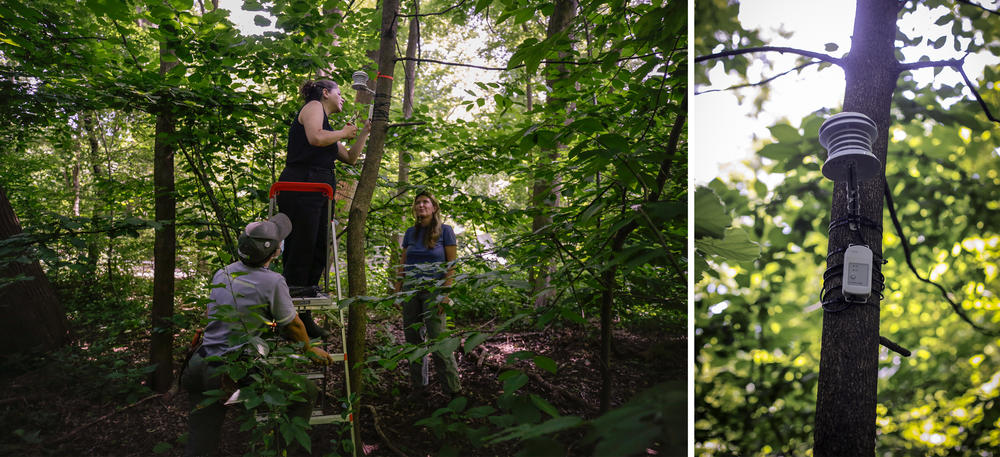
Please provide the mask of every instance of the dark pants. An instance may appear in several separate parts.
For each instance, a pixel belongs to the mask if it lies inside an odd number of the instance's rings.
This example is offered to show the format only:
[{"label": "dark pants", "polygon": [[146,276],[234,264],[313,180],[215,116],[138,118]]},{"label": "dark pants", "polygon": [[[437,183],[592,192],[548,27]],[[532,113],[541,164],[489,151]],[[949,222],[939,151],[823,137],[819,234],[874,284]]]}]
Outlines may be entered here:
[{"label": "dark pants", "polygon": [[[283,262],[283,274],[289,287],[313,286],[318,284],[327,266],[327,234],[330,229],[330,222],[327,218],[327,202],[333,203],[320,193],[291,192],[287,191],[280,193],[277,197],[278,210],[288,216],[292,224],[292,231],[284,241]],[[333,169],[290,166],[284,169],[279,177],[280,181],[326,183],[336,190],[336,183]]]},{"label": "dark pants", "polygon": [[[420,291],[403,304],[403,316],[404,334],[406,342],[412,344],[419,344],[428,339],[434,339],[444,330],[446,321],[445,314],[438,312],[439,304],[428,291]],[[454,354],[450,352],[446,354],[440,351],[434,351],[433,356],[437,377],[444,380],[444,392],[459,393],[461,387]],[[411,383],[414,389],[422,389],[429,383],[428,362],[428,355],[419,362],[410,362],[409,367]],[[417,323],[422,323],[422,327],[413,328]]]},{"label": "dark pants", "polygon": [[[181,379],[181,385],[188,393],[192,410],[189,415],[189,426],[188,441],[184,453],[184,457],[205,456],[217,454],[226,413],[225,399],[203,406],[199,406],[207,397],[204,393],[210,390],[222,389],[222,377],[219,372],[222,365],[205,362],[201,355],[196,353],[191,357]],[[307,380],[304,385],[306,401],[293,403],[288,410],[290,417],[302,417],[308,421],[319,390],[313,382]],[[289,386],[291,390],[297,387]]]}]

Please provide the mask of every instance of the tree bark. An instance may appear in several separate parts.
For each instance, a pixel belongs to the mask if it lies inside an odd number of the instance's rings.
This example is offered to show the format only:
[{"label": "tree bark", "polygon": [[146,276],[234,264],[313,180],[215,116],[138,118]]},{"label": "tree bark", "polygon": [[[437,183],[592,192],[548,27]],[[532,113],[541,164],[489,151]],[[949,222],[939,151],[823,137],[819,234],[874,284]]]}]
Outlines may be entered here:
[{"label": "tree bark", "polygon": [[[376,89],[374,113],[372,119],[372,129],[362,170],[350,209],[347,231],[347,262],[349,295],[355,297],[367,295],[365,252],[365,225],[377,180],[385,145],[392,88],[392,78],[395,62],[395,43],[397,32],[397,18],[400,5],[399,0],[383,0],[378,72],[389,77],[376,77]],[[363,393],[362,370],[365,357],[365,334],[367,323],[367,305],[361,300],[350,305],[348,323],[348,358],[351,362],[350,376],[352,392],[360,397]],[[361,450],[360,427],[355,427],[354,439],[355,449]],[[353,407],[355,421],[359,419],[360,402],[354,402]]]},{"label": "tree bark", "polygon": [[97,232],[97,221],[100,216],[100,211],[104,206],[104,199],[98,191],[92,188],[102,179],[102,172],[99,161],[99,144],[93,111],[85,111],[82,116],[83,125],[87,137],[91,175],[91,190],[89,194],[92,206],[90,227],[96,232],[87,237],[87,270],[96,278],[98,260],[100,249]]},{"label": "tree bark", "polygon": [[[816,456],[873,456],[875,451],[876,429],[876,396],[878,363],[879,295],[874,289],[866,305],[851,305],[838,313],[824,313],[821,355],[814,434],[814,451]],[[894,0],[858,1],[851,50],[845,60],[846,87],[843,111],[860,112],[875,121],[879,132],[873,146],[873,152],[882,164],[882,171],[876,178],[859,183],[860,191],[859,199],[861,215],[873,221],[882,222],[884,177],[891,101],[898,75],[898,63],[893,52],[899,3]],[[847,183],[837,181],[833,194],[831,222],[847,217]],[[882,254],[882,231],[880,227],[861,226],[862,235],[878,260]],[[838,252],[848,246],[854,239],[846,227],[829,234],[828,252]],[[841,296],[839,287],[834,289],[832,285],[824,285],[826,296],[833,298]],[[836,254],[828,259],[828,267],[843,264],[843,254]]]},{"label": "tree bark", "polygon": [[[156,368],[150,375],[149,385],[152,390],[162,393],[170,389],[173,379],[173,326],[170,320],[174,313],[174,296],[176,257],[176,234],[174,225],[176,214],[174,168],[174,143],[175,120],[170,108],[166,104],[156,115],[154,147],[154,172],[155,218],[162,226],[155,231],[154,244],[154,269],[151,326],[150,361]],[[172,53],[167,40],[160,40],[160,75],[164,75],[177,63],[165,61],[163,57]]]},{"label": "tree bark", "polygon": [[[411,119],[413,115],[413,101],[415,90],[416,60],[407,60],[404,64],[404,90],[402,104],[403,117],[404,121]],[[405,194],[405,190],[409,182],[409,168],[410,164],[407,151],[401,149],[398,153],[397,199],[404,202],[409,201]],[[402,241],[404,233],[400,231],[394,234],[394,242],[390,248],[390,257],[388,276],[390,280],[387,286],[391,294],[393,290],[393,279],[396,274],[397,262],[400,258]],[[419,32],[419,17],[412,17],[409,22],[409,30],[407,42],[406,55],[407,59],[416,59],[420,37]],[[414,9],[412,14],[419,14],[419,0],[414,0]],[[410,216],[405,213],[402,217],[402,225],[406,226]]]},{"label": "tree bark", "polygon": [[[547,177],[544,164],[555,164],[559,159],[559,145],[554,148],[541,151],[537,161],[538,174],[534,181],[532,191],[532,202],[536,212],[532,222],[532,230],[535,234],[552,224],[551,209],[560,205],[559,176]],[[550,259],[539,259],[539,264],[532,273],[532,295],[535,299],[534,306],[538,308],[546,305],[553,295],[550,289],[551,274],[554,267]],[[548,24],[546,34],[548,38],[566,32],[576,15],[578,4],[577,0],[558,0]],[[555,86],[560,80],[565,78],[569,71],[564,64],[557,64],[554,71],[545,79],[550,88]],[[564,102],[550,96],[546,103],[560,104]],[[560,61],[567,57],[567,53],[559,52]]]},{"label": "tree bark", "polygon": [[[5,316],[0,322],[0,343],[7,353],[40,350],[49,350],[61,346],[67,339],[68,326],[64,309],[58,300],[38,261],[34,260],[27,264],[13,261],[5,266],[0,266],[0,278],[10,278],[24,275],[31,278],[0,286],[0,308]],[[0,239],[7,239],[22,232],[20,223],[9,201],[3,188],[0,188]]]}]

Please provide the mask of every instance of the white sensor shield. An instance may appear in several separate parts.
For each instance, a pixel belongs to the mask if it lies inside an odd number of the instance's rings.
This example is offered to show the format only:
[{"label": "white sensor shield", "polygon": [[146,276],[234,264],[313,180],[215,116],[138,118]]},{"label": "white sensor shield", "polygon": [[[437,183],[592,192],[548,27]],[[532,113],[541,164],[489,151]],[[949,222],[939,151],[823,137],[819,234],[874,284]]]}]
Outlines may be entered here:
[{"label": "white sensor shield", "polygon": [[845,297],[848,301],[862,301],[867,299],[871,292],[873,257],[872,251],[866,246],[855,245],[848,247],[844,255],[844,260],[842,284],[842,290]]}]

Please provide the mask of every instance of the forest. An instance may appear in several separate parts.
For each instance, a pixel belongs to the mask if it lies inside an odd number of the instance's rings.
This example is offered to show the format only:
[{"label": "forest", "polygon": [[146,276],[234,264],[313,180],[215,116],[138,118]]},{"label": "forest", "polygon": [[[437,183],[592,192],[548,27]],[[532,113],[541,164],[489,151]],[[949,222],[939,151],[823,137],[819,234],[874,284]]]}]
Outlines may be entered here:
[{"label": "forest", "polygon": [[[0,307],[9,313],[1,325],[0,455],[180,456],[188,439],[187,419],[193,406],[177,383],[192,341],[205,325],[213,272],[237,260],[237,241],[246,224],[269,217],[269,188],[284,168],[289,128],[303,103],[298,90],[306,80],[329,79],[339,84],[346,104],[329,119],[334,128],[371,119],[371,134],[357,164],[338,163],[334,216],[338,256],[334,269],[345,299],[315,316],[332,331],[331,347],[346,346],[346,364],[333,364],[321,394],[329,409],[347,422],[311,425],[286,413],[299,394],[277,388],[302,378],[303,365],[291,356],[227,368],[249,399],[228,408],[220,455],[684,455],[688,454],[688,7],[686,1],[380,0],[41,0],[0,2]],[[414,224],[413,199],[422,190],[437,195],[445,222],[455,228],[458,255],[448,293],[446,332],[422,344],[405,343],[399,306],[404,297],[392,289],[404,229]],[[928,175],[943,195],[936,212],[964,218],[939,236],[957,242],[952,268],[978,275],[995,250],[997,236],[942,202],[951,185],[969,185],[955,200],[975,206],[991,192],[966,171],[996,158],[985,153],[949,170],[957,182]],[[435,379],[425,402],[407,402],[407,368],[432,351],[454,351],[464,389],[449,398]],[[941,336],[913,327],[911,337],[949,339],[965,370],[985,376],[997,359],[977,333],[955,321]],[[937,383],[977,388],[980,378],[956,380],[934,353],[918,359]],[[958,398],[925,390],[935,402],[960,402],[981,423],[986,402],[972,390]],[[289,355],[297,349],[275,337],[260,341],[272,354]],[[728,208],[751,207],[735,192],[723,195]],[[950,321],[945,309],[932,307],[928,319]],[[972,146],[994,142],[974,128]],[[357,71],[367,88],[351,88]]]},{"label": "forest", "polygon": [[[995,2],[951,1],[835,1],[796,16],[794,6],[768,18],[768,2],[697,0],[692,35],[695,113],[720,91],[730,93],[746,119],[772,118],[768,128],[746,143],[750,153],[692,191],[694,195],[693,312],[694,325],[694,453],[701,456],[844,455],[871,456],[997,456],[1000,449],[1000,306],[998,272],[1000,253],[1000,160],[998,156],[1000,23]],[[823,166],[835,155],[821,146],[822,125],[841,111],[865,116],[876,126],[866,160],[876,159],[881,172],[864,182],[828,179]],[[869,295],[860,300],[849,298],[841,275],[848,249],[864,244],[874,253]],[[832,74],[809,93],[795,87]],[[827,99],[830,92],[837,100],[824,106],[802,98]],[[839,30],[819,26],[846,16]],[[692,134],[699,155],[703,138]],[[804,105],[814,111],[792,114]]]}]

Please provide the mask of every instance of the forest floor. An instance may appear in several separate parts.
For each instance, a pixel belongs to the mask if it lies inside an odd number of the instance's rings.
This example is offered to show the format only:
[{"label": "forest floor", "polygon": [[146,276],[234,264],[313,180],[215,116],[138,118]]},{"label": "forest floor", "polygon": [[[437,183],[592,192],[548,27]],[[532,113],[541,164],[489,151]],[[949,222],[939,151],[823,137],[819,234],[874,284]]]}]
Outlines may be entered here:
[{"label": "forest floor", "polygon": [[[119,335],[118,346],[104,349],[120,357],[114,364],[101,361],[106,359],[86,356],[87,345],[76,340],[76,356],[44,357],[44,363],[36,360],[5,360],[0,368],[0,455],[57,456],[181,456],[189,407],[186,394],[152,395],[141,385],[142,372],[128,366],[140,366],[147,357],[148,337]],[[531,378],[520,392],[531,392],[549,401],[562,415],[576,415],[585,419],[597,418],[599,410],[600,368],[595,355],[600,341],[594,326],[551,327],[546,330],[511,330],[495,335],[466,355],[460,349],[456,354],[465,395],[470,405],[495,405],[503,385],[497,374],[510,368],[522,369]],[[375,366],[362,398],[363,410],[358,424],[367,456],[436,456],[447,439],[461,448],[460,455],[510,455],[518,450],[514,442],[478,449],[450,438],[439,438],[427,427],[413,424],[449,403],[435,381],[425,404],[405,400],[409,388],[405,361],[389,372]],[[683,328],[666,329],[661,326],[615,329],[613,359],[612,406],[619,406],[640,391],[666,381],[676,381],[682,387],[688,371],[686,331]],[[240,432],[232,410],[225,426],[220,453],[225,456],[246,455],[251,432]],[[342,425],[316,425],[311,431],[312,455],[333,455]],[[402,340],[401,324],[397,320],[374,320],[369,327],[369,341]],[[554,359],[559,369],[554,374],[534,367],[529,361],[508,363],[507,354],[527,350]],[[580,443],[584,432],[569,437],[569,455],[584,455],[593,451]],[[122,392],[123,379],[139,387]],[[460,322],[465,329],[490,323]],[[648,455],[668,455],[661,449],[650,449]]]}]

